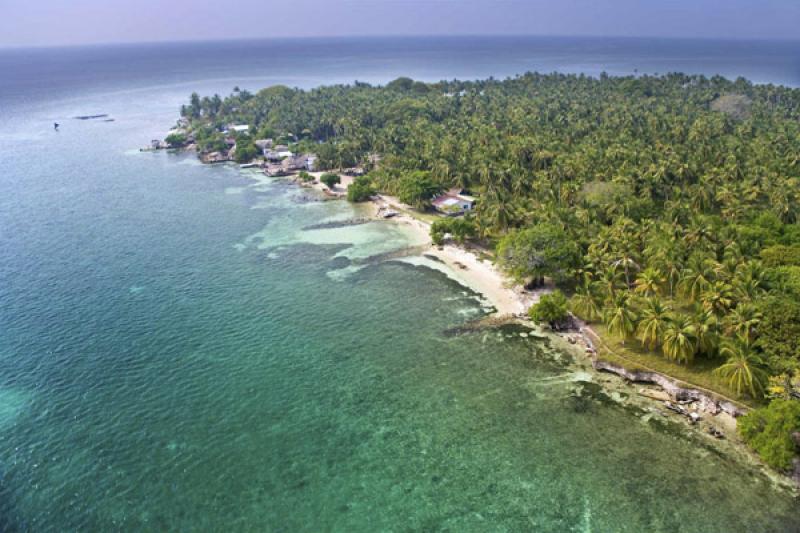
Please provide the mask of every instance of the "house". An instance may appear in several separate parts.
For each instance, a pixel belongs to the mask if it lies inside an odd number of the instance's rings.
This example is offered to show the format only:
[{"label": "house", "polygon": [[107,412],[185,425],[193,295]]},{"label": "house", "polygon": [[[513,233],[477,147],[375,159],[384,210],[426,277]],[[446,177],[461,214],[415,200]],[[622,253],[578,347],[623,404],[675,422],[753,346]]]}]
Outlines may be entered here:
[{"label": "house", "polygon": [[294,155],[290,150],[265,149],[263,153],[265,158],[269,161],[275,161],[275,162],[283,160],[283,159],[292,157]]},{"label": "house", "polygon": [[290,172],[297,171],[306,169],[306,155],[298,155],[296,156],[289,156],[282,160],[281,165],[285,172]]},{"label": "house", "polygon": [[316,156],[312,154],[299,154],[297,155],[290,155],[282,159],[281,164],[284,170],[288,172],[293,172],[305,170],[308,171],[313,171],[315,166]]},{"label": "house", "polygon": [[316,168],[316,164],[317,156],[313,154],[308,154],[304,157],[306,157],[306,161],[305,166],[306,166],[306,170],[310,171],[314,171]]},{"label": "house", "polygon": [[227,153],[221,152],[212,152],[208,154],[205,154],[202,160],[206,163],[211,163],[209,164],[226,162],[230,160],[230,158]]},{"label": "house", "polygon": [[253,142],[256,146],[258,148],[264,153],[268,150],[272,148],[273,143],[273,139],[259,139]]},{"label": "house", "polygon": [[249,125],[235,125],[230,128],[230,129],[234,131],[234,132],[241,133],[247,132],[249,129]]},{"label": "house", "polygon": [[282,164],[278,163],[270,163],[266,165],[264,173],[268,176],[273,177],[278,177],[287,175],[287,173],[284,169]]},{"label": "house", "polygon": [[449,216],[457,216],[473,209],[475,201],[473,197],[463,194],[460,189],[451,189],[451,190],[435,198],[432,203],[433,207],[438,211]]},{"label": "house", "polygon": [[361,167],[354,167],[350,168],[344,169],[343,173],[346,175],[357,177],[365,175],[366,173],[365,169]]}]

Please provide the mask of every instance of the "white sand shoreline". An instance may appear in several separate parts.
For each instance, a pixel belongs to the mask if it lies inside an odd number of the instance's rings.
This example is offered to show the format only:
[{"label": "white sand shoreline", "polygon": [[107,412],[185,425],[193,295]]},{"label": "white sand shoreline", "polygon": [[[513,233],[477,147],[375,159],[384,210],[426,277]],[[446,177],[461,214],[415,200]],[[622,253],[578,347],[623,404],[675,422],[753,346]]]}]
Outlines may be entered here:
[{"label": "white sand shoreline", "polygon": [[[371,203],[371,216],[378,220],[383,220],[378,211],[381,206],[387,206],[399,213],[388,220],[410,229],[423,244],[422,252],[413,256],[436,260],[436,268],[463,286],[483,296],[487,303],[496,309],[495,316],[520,318],[522,323],[527,320],[527,309],[539,300],[539,296],[551,290],[528,291],[503,273],[489,260],[480,258],[474,251],[452,244],[434,246],[430,237],[430,224],[410,214],[411,208],[391,196],[377,195]],[[724,413],[714,414],[703,412],[704,423],[691,426],[684,417],[664,410],[662,401],[652,396],[660,394],[663,389],[657,385],[628,382],[619,376],[597,371],[592,365],[593,357],[587,354],[587,348],[592,345],[582,333],[555,333],[551,335],[559,348],[574,354],[578,366],[587,371],[596,373],[594,379],[604,387],[615,401],[639,406],[648,412],[647,417],[662,417],[681,423],[689,432],[721,452],[750,467],[760,471],[776,486],[797,493],[797,488],[790,479],[766,467],[736,436],[736,420]],[[342,176],[342,182],[332,193],[318,181],[302,185],[317,190],[332,198],[346,197],[346,188],[354,178]],[[726,434],[733,437],[719,441],[709,436],[705,430],[710,425],[723,428]],[[631,396],[626,401],[618,396],[621,391]],[[567,342],[570,337],[578,342]]]},{"label": "white sand shoreline", "polygon": [[[386,220],[411,228],[426,248],[421,255],[437,259],[447,267],[446,275],[467,288],[483,296],[496,310],[496,315],[507,316],[515,316],[524,315],[530,306],[536,302],[543,291],[530,292],[524,290],[521,286],[504,274],[490,261],[479,257],[473,252],[463,247],[448,243],[443,246],[434,246],[430,237],[430,224],[409,214],[410,206],[404,205],[396,198],[384,195],[377,195],[371,202],[374,209],[372,216],[380,220],[378,209],[382,206],[389,206],[400,214]],[[312,182],[303,183],[294,178],[301,186],[319,191],[331,198],[341,198],[345,196],[348,187],[354,180],[353,176],[339,174],[342,182],[331,190],[319,181],[322,172],[308,173],[316,179]]]},{"label": "white sand shoreline", "polygon": [[430,237],[430,224],[411,216],[407,212],[410,208],[399,203],[394,197],[379,196],[372,202],[375,207],[377,217],[377,209],[382,205],[389,205],[400,213],[389,220],[411,229],[427,244],[422,256],[437,259],[448,268],[447,276],[482,296],[496,309],[496,315],[509,315],[513,316],[524,315],[532,304],[538,301],[539,293],[525,291],[521,286],[504,274],[489,260],[480,258],[476,253],[463,247],[448,243],[442,246],[434,246]]}]

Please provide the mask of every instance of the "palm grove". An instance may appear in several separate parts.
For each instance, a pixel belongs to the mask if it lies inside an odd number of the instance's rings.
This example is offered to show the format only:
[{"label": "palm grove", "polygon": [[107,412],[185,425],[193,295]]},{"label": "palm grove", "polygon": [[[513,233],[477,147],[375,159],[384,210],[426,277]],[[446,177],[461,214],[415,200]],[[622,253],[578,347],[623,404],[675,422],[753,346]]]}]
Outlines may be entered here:
[{"label": "palm grove", "polygon": [[[360,191],[380,190],[424,209],[435,194],[452,187],[464,188],[479,198],[473,215],[461,222],[443,221],[433,226],[436,240],[452,229],[457,238],[478,240],[495,249],[498,262],[519,280],[552,278],[569,297],[568,307],[583,320],[603,323],[609,334],[689,366],[701,359],[712,362],[734,392],[765,404],[741,422],[742,433],[774,467],[788,467],[793,451],[790,433],[800,430],[800,347],[800,90],[681,74],[622,78],[530,73],[510,79],[426,84],[402,77],[381,88],[362,83],[305,90],[277,86],[253,94],[237,90],[228,98],[194,98],[182,111],[201,150],[211,150],[225,142],[220,131],[229,123],[249,124],[252,135],[238,135],[236,152],[253,153],[253,140],[270,137],[316,152],[320,167],[332,169],[361,165],[371,171],[357,183]],[[559,296],[547,301],[548,316],[558,316]]]}]

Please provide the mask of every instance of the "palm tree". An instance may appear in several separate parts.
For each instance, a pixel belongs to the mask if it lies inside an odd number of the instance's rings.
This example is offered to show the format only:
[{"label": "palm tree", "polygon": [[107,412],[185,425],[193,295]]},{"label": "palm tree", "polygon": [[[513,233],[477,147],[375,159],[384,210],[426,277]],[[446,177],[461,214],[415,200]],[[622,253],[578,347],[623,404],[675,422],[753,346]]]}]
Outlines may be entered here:
[{"label": "palm tree", "polygon": [[621,275],[615,268],[606,268],[601,274],[598,280],[598,283],[605,297],[606,301],[611,301],[614,297],[621,284]]},{"label": "palm tree", "polygon": [[701,293],[709,287],[715,278],[714,267],[714,262],[708,258],[698,255],[694,255],[690,258],[688,267],[683,272],[680,283],[684,295],[692,301],[697,301]]},{"label": "palm tree", "polygon": [[701,220],[692,220],[690,227],[687,230],[685,236],[686,243],[694,250],[701,250],[708,251],[713,250],[715,230],[708,224]]},{"label": "palm tree", "polygon": [[763,395],[765,383],[767,379],[767,373],[761,368],[764,363],[761,357],[745,339],[740,338],[724,343],[720,351],[721,355],[727,356],[727,361],[713,372],[727,380],[728,384],[740,397],[743,391],[747,392],[751,397],[756,398]]},{"label": "palm tree", "polygon": [[697,351],[711,358],[715,354],[719,344],[719,320],[713,312],[707,311],[698,305],[696,307],[692,318],[697,338]]},{"label": "palm tree", "polygon": [[741,301],[752,301],[765,292],[767,283],[765,271],[759,262],[755,261],[747,261],[736,268],[733,282],[733,286],[736,298]]},{"label": "palm tree", "polygon": [[704,309],[717,313],[719,315],[725,314],[732,306],[734,302],[733,289],[729,284],[721,281],[716,281],[701,293],[701,301]]},{"label": "palm tree", "polygon": [[621,338],[624,345],[626,338],[634,332],[636,327],[636,316],[630,304],[630,298],[627,292],[618,292],[612,299],[604,311],[604,319],[608,332]]},{"label": "palm tree", "polygon": [[752,343],[755,337],[757,328],[763,318],[763,314],[758,309],[755,305],[749,302],[740,303],[740,304],[725,317],[726,328],[726,332],[732,334],[745,340],[748,344]]},{"label": "palm tree", "polygon": [[638,269],[639,267],[635,260],[629,255],[625,253],[618,259],[613,262],[612,265],[615,268],[622,268],[624,273],[625,281],[627,287],[631,287],[630,274],[630,269]]},{"label": "palm tree", "polygon": [[519,215],[517,206],[513,203],[512,199],[504,195],[493,193],[484,195],[478,208],[481,222],[484,226],[484,234],[488,234],[492,232],[502,232],[508,229],[514,222]]},{"label": "palm tree", "polygon": [[652,267],[649,267],[640,272],[635,282],[635,292],[645,297],[649,297],[659,295],[661,292],[661,287],[665,280],[664,278],[658,270]]},{"label": "palm tree", "polygon": [[586,281],[576,290],[570,301],[570,306],[573,312],[582,318],[588,321],[593,321],[602,317],[601,297],[598,293],[597,285]]},{"label": "palm tree", "polygon": [[673,316],[666,326],[663,335],[662,350],[667,357],[678,362],[691,362],[696,351],[697,345],[697,333],[694,325],[686,315],[681,314]]},{"label": "palm tree", "polygon": [[675,294],[675,285],[679,282],[681,274],[681,262],[679,259],[672,257],[666,257],[662,263],[662,270],[665,274],[667,279],[669,292],[669,297],[673,298]]},{"label": "palm tree", "polygon": [[662,338],[665,327],[668,323],[671,310],[669,306],[665,304],[658,298],[652,297],[644,300],[644,304],[640,311],[640,321],[637,328],[637,337],[649,350],[654,350]]}]

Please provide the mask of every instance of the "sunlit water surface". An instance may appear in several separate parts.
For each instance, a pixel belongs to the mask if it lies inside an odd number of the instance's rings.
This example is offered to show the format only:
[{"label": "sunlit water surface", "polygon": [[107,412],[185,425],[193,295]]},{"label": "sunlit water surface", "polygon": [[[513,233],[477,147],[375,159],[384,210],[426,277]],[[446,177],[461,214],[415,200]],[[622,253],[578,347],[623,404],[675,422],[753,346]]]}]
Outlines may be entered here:
[{"label": "sunlit water surface", "polygon": [[[485,313],[479,298],[438,272],[384,258],[416,241],[403,228],[383,222],[321,230],[312,226],[361,216],[344,202],[324,202],[288,183],[225,166],[200,166],[192,156],[137,152],[152,138],[161,136],[190,90],[225,92],[235,85],[252,89],[277,81],[307,86],[359,78],[380,81],[402,74],[423,77],[506,75],[542,65],[580,71],[581,62],[606,65],[574,50],[498,42],[396,44],[378,41],[360,49],[350,42],[303,47],[302,42],[249,44],[0,52],[0,137],[3,147],[0,169],[0,530],[47,531],[177,530],[224,531],[690,531],[695,532],[798,531],[798,504],[756,472],[693,442],[683,428],[610,400],[569,355],[511,329],[452,336],[449,330]],[[115,122],[73,120],[73,115],[109,113]],[[609,45],[619,63],[631,66],[624,49]],[[760,73],[770,65],[755,62],[750,67]]]}]

